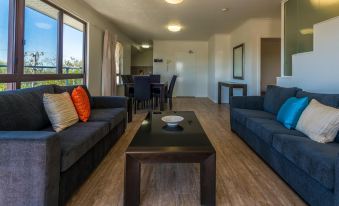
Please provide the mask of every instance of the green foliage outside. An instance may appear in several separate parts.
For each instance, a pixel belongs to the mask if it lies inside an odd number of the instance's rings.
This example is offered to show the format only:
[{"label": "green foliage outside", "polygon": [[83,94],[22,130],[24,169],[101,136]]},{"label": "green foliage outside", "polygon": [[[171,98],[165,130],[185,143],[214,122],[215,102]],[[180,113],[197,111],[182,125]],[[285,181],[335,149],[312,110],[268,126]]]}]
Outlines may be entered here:
[{"label": "green foliage outside", "polygon": [[[25,53],[25,61],[24,74],[35,74],[37,75],[42,74],[57,74],[56,61],[57,60],[48,58],[43,58],[45,53],[41,52],[36,52],[34,53]],[[65,80],[49,80],[45,81],[23,82],[21,84],[21,88],[30,88],[43,85],[56,84],[62,86],[83,84],[83,79],[69,79]],[[77,59],[73,57],[64,60],[63,67],[63,74],[83,74],[83,61]],[[4,91],[8,90],[7,83],[0,83],[0,91]],[[7,67],[3,66],[0,66],[0,74],[7,74]],[[0,60],[0,65],[7,65],[6,62]]]}]

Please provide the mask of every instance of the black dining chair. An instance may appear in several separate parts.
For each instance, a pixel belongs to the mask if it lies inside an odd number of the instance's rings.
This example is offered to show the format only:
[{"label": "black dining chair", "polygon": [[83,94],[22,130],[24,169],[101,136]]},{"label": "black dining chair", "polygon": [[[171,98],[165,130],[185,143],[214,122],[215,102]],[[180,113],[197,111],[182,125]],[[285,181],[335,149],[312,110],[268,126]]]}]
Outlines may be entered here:
[{"label": "black dining chair", "polygon": [[[125,84],[132,83],[134,82],[133,79],[132,75],[121,75],[122,83]],[[129,88],[128,94],[127,96],[131,98],[135,97],[134,96],[134,88]]]},{"label": "black dining chair", "polygon": [[151,76],[150,74],[150,79],[151,83],[160,83],[161,79],[161,75],[156,75],[152,74]]},{"label": "black dining chair", "polygon": [[172,79],[171,80],[169,88],[167,92],[166,97],[169,101],[169,105],[171,111],[172,109],[172,105],[173,107],[172,102],[173,92],[177,77],[177,75],[173,75]]},{"label": "black dining chair", "polygon": [[152,96],[151,91],[151,86],[150,77],[148,76],[134,76],[134,100],[135,114],[140,102],[144,107],[149,106],[150,102],[152,107],[153,107],[153,104],[151,100]]}]

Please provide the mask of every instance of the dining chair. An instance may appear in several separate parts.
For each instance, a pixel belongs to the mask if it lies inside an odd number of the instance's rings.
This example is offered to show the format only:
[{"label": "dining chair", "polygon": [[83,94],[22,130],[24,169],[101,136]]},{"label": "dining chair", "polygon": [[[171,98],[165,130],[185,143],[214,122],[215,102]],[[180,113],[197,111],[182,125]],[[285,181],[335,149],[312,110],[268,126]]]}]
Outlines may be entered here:
[{"label": "dining chair", "polygon": [[173,75],[172,79],[171,80],[169,88],[166,95],[166,99],[167,97],[169,101],[169,105],[171,111],[172,109],[172,105],[173,107],[172,102],[173,92],[177,77],[177,75]]},{"label": "dining chair", "polygon": [[149,105],[150,101],[153,108],[153,104],[151,100],[152,95],[151,92],[151,86],[150,77],[148,76],[134,76],[134,100],[135,114],[140,102],[144,107]]},{"label": "dining chair", "polygon": [[160,83],[161,79],[161,75],[157,75],[154,74],[150,75],[150,79],[151,83]]},{"label": "dining chair", "polygon": [[[134,82],[133,79],[132,75],[121,75],[123,85],[124,84],[132,83]],[[128,94],[127,96],[131,98],[135,97],[134,96],[134,88],[129,88]]]}]

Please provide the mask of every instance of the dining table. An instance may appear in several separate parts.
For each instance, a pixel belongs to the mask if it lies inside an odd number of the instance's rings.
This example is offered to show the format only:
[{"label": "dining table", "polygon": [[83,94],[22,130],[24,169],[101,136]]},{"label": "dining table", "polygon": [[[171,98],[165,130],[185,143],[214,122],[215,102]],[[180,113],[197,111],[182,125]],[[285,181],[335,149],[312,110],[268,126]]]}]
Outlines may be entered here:
[{"label": "dining table", "polygon": [[[167,81],[165,82],[155,83],[151,83],[151,90],[153,91],[157,89],[159,89],[160,93],[159,92],[160,96],[159,99],[160,111],[164,111],[164,105],[166,101],[166,93],[168,89],[168,83]],[[124,83],[124,89],[125,95],[126,97],[130,97],[130,95],[129,93],[131,88],[134,88],[135,84],[136,83]]]}]

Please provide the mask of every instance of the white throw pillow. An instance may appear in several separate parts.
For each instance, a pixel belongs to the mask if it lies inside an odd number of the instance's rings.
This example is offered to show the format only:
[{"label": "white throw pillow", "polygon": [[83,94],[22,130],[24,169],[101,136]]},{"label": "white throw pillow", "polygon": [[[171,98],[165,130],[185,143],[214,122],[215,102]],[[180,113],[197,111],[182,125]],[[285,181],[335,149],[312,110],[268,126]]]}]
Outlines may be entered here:
[{"label": "white throw pillow", "polygon": [[44,106],[47,114],[54,130],[57,132],[59,132],[72,125],[78,122],[79,120],[78,115],[75,108],[70,96],[68,92],[64,92],[66,93],[58,94],[44,94],[43,99]]},{"label": "white throw pillow", "polygon": [[333,142],[338,132],[339,128],[339,109],[338,109],[324,105],[313,99],[308,106],[303,112],[298,122],[296,129],[304,133],[310,138],[315,141],[322,143],[326,143]]}]

